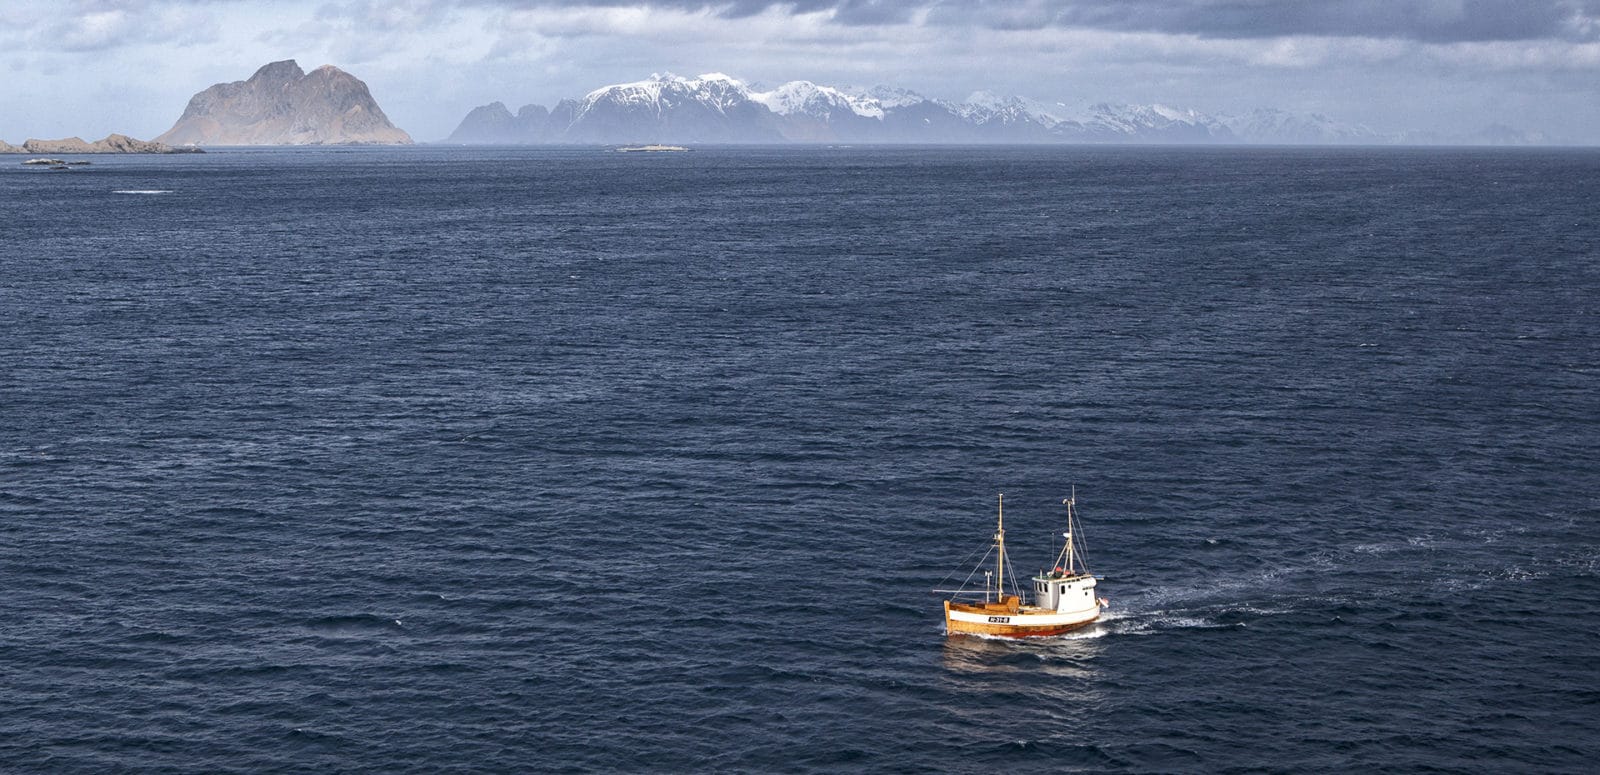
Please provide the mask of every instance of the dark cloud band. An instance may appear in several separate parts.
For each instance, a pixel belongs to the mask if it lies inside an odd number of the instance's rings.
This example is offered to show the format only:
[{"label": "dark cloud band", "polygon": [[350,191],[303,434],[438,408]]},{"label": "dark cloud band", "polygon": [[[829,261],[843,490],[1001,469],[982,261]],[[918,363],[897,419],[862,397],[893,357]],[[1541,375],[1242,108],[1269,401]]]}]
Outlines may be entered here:
[{"label": "dark cloud band", "polygon": [[1439,42],[1593,37],[1583,23],[1600,15],[1600,2],[1589,0],[1325,0],[1321,2],[1299,2],[1292,0],[1107,0],[1083,2],[1055,2],[1054,24],[1121,30],[1195,34],[1208,37],[1247,38],[1292,35],[1394,38]]},{"label": "dark cloud band", "polygon": [[[769,0],[653,0],[643,5],[710,12],[735,19],[773,10],[795,13],[832,12],[837,23],[871,25],[904,23],[924,13],[931,24],[1014,29],[1062,27],[1193,35],[1215,38],[1257,38],[1295,35],[1408,39],[1429,42],[1532,40],[1537,39],[1600,40],[1600,0],[1021,0],[790,0],[782,3]],[[470,4],[509,7],[594,7],[642,5],[636,0],[464,0]]]}]

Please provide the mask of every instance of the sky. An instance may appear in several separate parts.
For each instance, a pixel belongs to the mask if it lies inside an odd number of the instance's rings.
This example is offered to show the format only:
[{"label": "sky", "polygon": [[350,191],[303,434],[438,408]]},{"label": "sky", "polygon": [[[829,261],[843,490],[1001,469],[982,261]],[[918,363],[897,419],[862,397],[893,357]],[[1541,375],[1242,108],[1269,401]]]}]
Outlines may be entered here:
[{"label": "sky", "polygon": [[0,0],[0,139],[102,137],[114,131],[146,139],[170,129],[193,94],[215,83],[243,80],[267,62],[294,58],[305,70],[331,63],[364,80],[391,120],[421,142],[443,139],[472,107],[493,102],[548,105],[607,84],[640,80],[654,73],[725,73],[764,87],[801,79],[833,86],[890,84],[956,102],[979,90],[1077,106],[1098,102],[1160,104],[1224,115],[1263,107],[1316,114],[1386,132],[1466,133],[1497,124],[1571,143],[1600,145],[1600,0],[824,0],[699,2],[692,0],[393,0]]}]

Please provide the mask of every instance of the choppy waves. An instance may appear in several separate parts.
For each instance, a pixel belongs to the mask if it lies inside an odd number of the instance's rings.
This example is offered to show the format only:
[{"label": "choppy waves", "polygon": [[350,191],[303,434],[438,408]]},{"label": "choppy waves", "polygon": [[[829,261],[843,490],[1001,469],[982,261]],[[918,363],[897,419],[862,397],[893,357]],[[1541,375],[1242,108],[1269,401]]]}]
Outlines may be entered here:
[{"label": "choppy waves", "polygon": [[[649,170],[586,150],[343,149],[331,176],[324,151],[135,159],[80,176],[0,175],[17,226],[0,231],[4,425],[0,440],[0,586],[8,594],[0,657],[8,672],[0,770],[849,771],[1583,770],[1598,757],[1591,658],[1597,631],[1595,354],[1600,273],[1590,203],[1600,198],[1600,158],[1588,153],[1157,149],[768,150],[707,149],[685,166]],[[994,492],[1006,492],[1008,542],[1023,574],[1049,561],[1062,498],[1075,483],[1108,611],[1090,628],[1028,642],[944,637],[932,587],[988,537]],[[183,210],[106,192],[183,192]]]}]

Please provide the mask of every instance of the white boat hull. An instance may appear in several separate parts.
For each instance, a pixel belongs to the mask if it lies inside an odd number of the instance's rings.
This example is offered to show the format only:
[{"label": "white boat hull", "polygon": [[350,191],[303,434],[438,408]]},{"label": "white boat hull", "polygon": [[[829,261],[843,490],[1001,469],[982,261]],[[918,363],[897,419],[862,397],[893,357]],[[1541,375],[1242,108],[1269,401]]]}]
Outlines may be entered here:
[{"label": "white boat hull", "polygon": [[1007,606],[1002,604],[960,604],[947,601],[945,605],[947,632],[951,634],[975,634],[1008,637],[1037,637],[1059,635],[1082,627],[1096,620],[1100,611],[1098,604],[1092,609],[1066,612],[1030,607]]}]

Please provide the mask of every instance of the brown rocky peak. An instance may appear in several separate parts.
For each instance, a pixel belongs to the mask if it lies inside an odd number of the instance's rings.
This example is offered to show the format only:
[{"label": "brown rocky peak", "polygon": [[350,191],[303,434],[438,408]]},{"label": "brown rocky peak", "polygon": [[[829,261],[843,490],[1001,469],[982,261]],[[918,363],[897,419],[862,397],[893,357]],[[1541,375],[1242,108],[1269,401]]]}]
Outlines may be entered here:
[{"label": "brown rocky peak", "polygon": [[269,81],[292,82],[303,78],[305,74],[294,59],[289,59],[270,63],[261,67],[248,80],[252,82]]},{"label": "brown rocky peak", "polygon": [[156,139],[172,145],[300,145],[323,144],[411,144],[411,138],[388,120],[363,81],[332,65],[324,65],[306,74],[294,60],[283,60],[260,67],[248,80],[217,84],[195,95],[174,127]]}]

